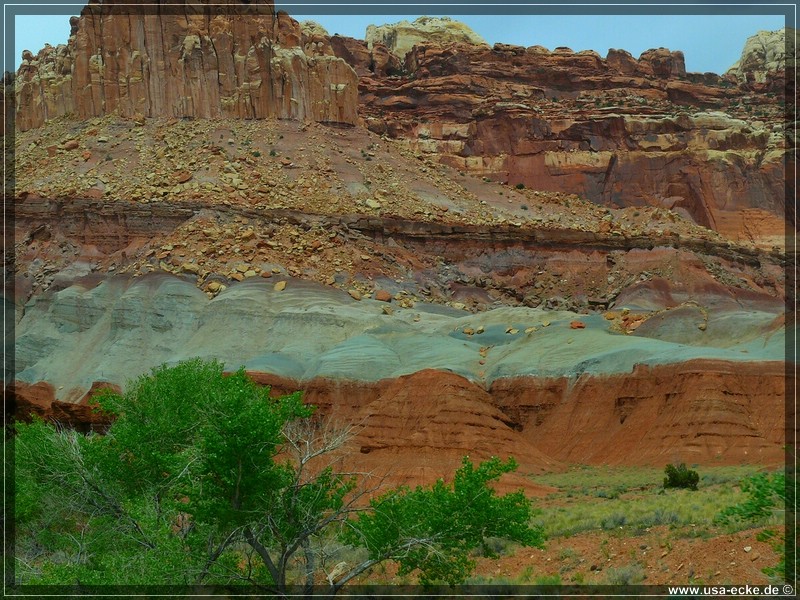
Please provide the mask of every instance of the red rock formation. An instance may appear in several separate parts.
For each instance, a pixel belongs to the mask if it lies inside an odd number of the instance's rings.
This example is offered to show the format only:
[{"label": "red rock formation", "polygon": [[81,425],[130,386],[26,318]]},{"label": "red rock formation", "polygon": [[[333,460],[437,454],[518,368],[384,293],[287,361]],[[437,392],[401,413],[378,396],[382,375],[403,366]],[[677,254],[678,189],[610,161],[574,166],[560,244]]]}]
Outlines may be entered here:
[{"label": "red rock formation", "polygon": [[[667,232],[619,236],[615,230],[596,232],[565,229],[523,229],[507,225],[494,227],[489,233],[484,226],[428,223],[395,218],[361,217],[356,215],[324,216],[282,209],[249,211],[246,216],[265,228],[272,219],[287,219],[292,223],[320,222],[332,232],[344,227],[378,241],[392,238],[392,257],[438,256],[463,275],[444,283],[418,265],[411,267],[435,295],[470,304],[491,304],[490,294],[512,304],[576,309],[644,300],[655,309],[674,306],[688,300],[717,305],[745,306],[779,310],[785,292],[783,262],[773,255],[731,248],[725,240],[699,239]],[[125,253],[148,240],[161,237],[190,220],[205,204],[186,201],[143,204],[98,203],[83,199],[55,201],[29,196],[15,205],[15,238],[29,245],[30,250],[17,256],[18,265],[49,264],[48,277],[71,264],[76,257],[62,254],[62,246],[79,247],[88,262],[99,260],[99,251],[114,258],[116,268],[124,268],[132,257]],[[24,304],[29,297],[32,279],[46,276],[41,270],[16,278],[17,301]],[[643,291],[640,276],[645,271],[648,279],[665,280],[654,293]],[[734,286],[721,284],[711,263],[718,269],[737,273]],[[60,285],[72,280],[59,276]],[[93,277],[99,280],[106,276],[96,272]]]},{"label": "red rock formation", "polygon": [[[366,123],[372,131],[411,140],[420,151],[433,154],[450,166],[495,180],[542,190],[574,193],[602,204],[617,206],[650,205],[681,209],[698,223],[739,241],[753,241],[769,247],[785,232],[784,174],[785,142],[772,126],[781,127],[780,98],[770,95],[746,100],[757,105],[763,118],[753,121],[753,111],[740,105],[742,95],[750,93],[713,74],[686,74],[682,53],[660,49],[647,51],[637,60],[625,51],[611,49],[604,60],[597,53],[496,44],[492,49],[469,45],[417,45],[405,58],[410,78],[361,77],[361,101]],[[758,213],[758,232],[749,227],[743,211]],[[741,117],[734,120],[721,112],[697,112],[724,110]]]},{"label": "red rock formation", "polygon": [[357,462],[372,468],[389,463],[411,479],[416,464],[426,465],[414,479],[446,472],[456,464],[460,452],[480,457],[510,453],[522,463],[521,471],[557,467],[559,463],[658,465],[674,460],[704,464],[783,464],[784,457],[787,375],[785,363],[737,363],[696,359],[685,363],[638,368],[632,373],[599,376],[583,375],[577,379],[522,377],[496,380],[488,391],[457,376],[430,370],[406,377],[373,383],[335,382],[320,379],[304,383],[264,374],[254,374],[260,382],[272,385],[275,394],[303,389],[305,400],[347,422],[365,424],[355,443],[367,452]]},{"label": "red rock formation", "polygon": [[633,373],[598,377],[584,375],[575,380],[522,378],[497,380],[489,391],[497,407],[522,428],[523,435],[546,454],[561,461],[594,464],[665,464],[672,461],[706,464],[756,464],[777,465],[783,463],[786,420],[786,365],[782,363],[758,364],[697,360],[681,364],[637,368]]},{"label": "red rock formation", "polygon": [[65,113],[83,119],[115,112],[125,117],[260,118],[272,117],[352,124],[356,123],[357,79],[351,68],[343,61],[316,51],[311,57],[300,48],[301,36],[299,24],[284,13],[274,14],[271,1],[247,3],[231,0],[226,7],[211,7],[200,4],[154,8],[117,6],[109,2],[89,4],[82,12],[67,45],[42,49],[36,57],[26,54],[17,76],[17,127],[24,131]]},{"label": "red rock formation", "polygon": [[354,68],[359,77],[372,76],[377,76],[381,77],[399,75],[403,67],[400,61],[384,44],[375,42],[370,49],[364,41],[344,36],[335,35],[329,39],[335,56],[340,57]]},{"label": "red rock formation", "polygon": [[111,422],[109,418],[97,412],[91,399],[104,389],[120,392],[119,386],[104,382],[94,382],[90,390],[76,403],[57,401],[55,397],[55,391],[51,383],[41,382],[32,385],[16,381],[6,387],[4,410],[7,418],[13,415],[18,420],[29,421],[34,415],[42,419],[74,428],[84,432],[93,431],[104,431]]},{"label": "red rock formation", "polygon": [[[272,386],[273,396],[302,390],[306,401],[337,422],[355,425],[355,435],[344,458],[348,468],[384,476],[391,485],[428,483],[455,471],[463,454],[479,461],[493,456],[514,456],[521,465],[517,476],[506,479],[502,488],[524,487],[533,494],[544,491],[526,483],[525,474],[559,469],[564,463],[640,465],[661,465],[673,461],[704,464],[746,464],[779,465],[784,461],[787,375],[785,363],[755,363],[696,360],[685,363],[636,368],[633,373],[599,376],[582,375],[576,379],[523,377],[496,380],[488,391],[452,373],[428,370],[391,380],[364,382],[319,379],[303,382],[265,373],[250,373],[258,382]],[[35,414],[87,430],[107,425],[85,405],[53,401],[54,391],[47,383],[31,385],[16,383],[7,389],[7,411],[16,409],[18,417]]]},{"label": "red rock formation", "polygon": [[[524,487],[533,493],[537,491],[526,479],[527,475],[557,469],[561,466],[539,451],[531,441],[525,439],[511,427],[506,416],[492,405],[492,399],[487,393],[460,376],[432,370],[427,370],[382,383],[375,394],[359,407],[349,422],[357,424],[357,434],[352,445],[360,454],[351,453],[347,461],[359,470],[387,476],[396,484],[416,484],[445,478],[457,469],[461,458],[467,455],[475,461],[497,456],[503,458],[514,456],[520,466],[515,476],[504,478],[503,487],[510,488]],[[340,419],[339,404],[331,404],[329,411]]]}]

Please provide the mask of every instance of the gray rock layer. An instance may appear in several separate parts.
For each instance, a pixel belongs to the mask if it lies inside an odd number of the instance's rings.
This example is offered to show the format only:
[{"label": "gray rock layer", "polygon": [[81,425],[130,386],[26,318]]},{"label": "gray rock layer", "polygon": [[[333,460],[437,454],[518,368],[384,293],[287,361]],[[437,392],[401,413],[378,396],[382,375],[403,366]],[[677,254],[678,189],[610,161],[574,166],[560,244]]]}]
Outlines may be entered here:
[{"label": "gray rock layer", "polygon": [[[454,372],[487,387],[496,379],[525,375],[555,376],[630,372],[636,364],[670,364],[701,357],[737,361],[784,360],[785,330],[772,326],[776,315],[757,311],[711,313],[704,331],[697,328],[698,315],[690,310],[676,311],[673,321],[655,321],[639,335],[613,334],[602,315],[578,315],[568,312],[521,308],[501,308],[478,314],[417,304],[413,309],[397,308],[392,315],[383,314],[384,303],[367,299],[357,302],[343,292],[291,278],[283,291],[275,291],[273,282],[247,281],[232,286],[211,301],[191,283],[171,275],[158,274],[130,280],[118,276],[93,287],[77,284],[50,295],[30,301],[16,331],[17,379],[28,382],[47,381],[56,386],[59,400],[78,399],[96,380],[123,384],[157,365],[197,357],[221,359],[229,369],[244,367],[305,381],[316,377],[368,381],[392,378],[430,368]],[[570,322],[579,318],[587,328],[570,329]]]}]

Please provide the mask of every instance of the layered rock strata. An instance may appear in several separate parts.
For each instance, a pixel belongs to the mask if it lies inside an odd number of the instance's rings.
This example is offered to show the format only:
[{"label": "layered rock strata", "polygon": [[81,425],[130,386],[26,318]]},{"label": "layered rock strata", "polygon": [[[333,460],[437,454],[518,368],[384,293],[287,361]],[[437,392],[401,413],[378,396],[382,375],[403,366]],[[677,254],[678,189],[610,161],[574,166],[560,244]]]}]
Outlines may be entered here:
[{"label": "layered rock strata", "polygon": [[[546,378],[521,377],[496,380],[489,388],[448,372],[424,370],[408,376],[371,382],[323,378],[301,381],[262,372],[249,373],[257,382],[271,386],[274,396],[302,389],[305,401],[318,407],[320,417],[333,419],[333,425],[356,424],[344,458],[347,468],[385,478],[386,485],[430,483],[453,472],[464,454],[478,461],[494,456],[514,456],[521,466],[515,477],[504,479],[503,487],[539,494],[546,491],[531,485],[528,475],[562,469],[567,464],[661,465],[671,462],[714,465],[735,464],[781,465],[784,459],[786,366],[781,363],[736,363],[700,360],[659,366],[639,367],[625,374]],[[23,418],[31,412],[80,428],[101,430],[106,424],[84,406],[52,401],[52,387],[17,385],[12,392]]]},{"label": "layered rock strata", "polygon": [[605,60],[595,52],[495,44],[493,48],[463,44],[418,44],[406,55],[407,78],[387,78],[371,74],[361,77],[361,101],[367,125],[374,132],[410,140],[415,147],[463,171],[515,185],[573,193],[608,206],[659,206],[684,211],[696,222],[737,240],[753,239],[747,225],[755,220],[768,223],[773,236],[784,235],[786,210],[794,217],[784,198],[791,197],[793,185],[786,186],[784,165],[791,145],[783,129],[782,90],[757,92],[737,87],[735,76],[686,73],[682,53],[661,49],[647,51],[637,60],[625,51],[610,49]]},{"label": "layered rock strata", "polygon": [[79,18],[71,19],[72,33],[66,45],[46,47],[36,55],[26,52],[16,78],[17,128],[23,131],[65,114],[81,119],[113,113],[132,118],[156,117],[201,118],[227,117],[248,119],[285,118],[355,125],[357,105],[357,77],[344,61],[323,54],[307,55],[301,47],[302,34],[299,24],[284,13],[274,14],[272,3],[261,0],[255,3],[231,2],[226,6],[188,5],[178,8],[171,4],[158,7],[117,6],[110,2],[88,4]]}]

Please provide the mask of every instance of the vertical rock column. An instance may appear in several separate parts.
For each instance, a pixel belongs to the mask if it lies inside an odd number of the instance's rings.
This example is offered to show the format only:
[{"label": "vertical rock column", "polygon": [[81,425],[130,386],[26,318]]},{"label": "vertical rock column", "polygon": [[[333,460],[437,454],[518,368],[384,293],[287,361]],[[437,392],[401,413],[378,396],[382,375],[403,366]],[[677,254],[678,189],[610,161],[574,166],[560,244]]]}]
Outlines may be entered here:
[{"label": "vertical rock column", "polygon": [[358,80],[353,68],[334,56],[308,56],[302,51],[300,25],[284,13],[274,14],[271,2],[242,3],[237,1],[222,9],[201,4],[179,7],[163,5],[147,12],[144,7],[126,8],[109,3],[88,5],[74,24],[68,45],[44,49],[35,57],[29,53],[19,71],[16,85],[18,129],[25,131],[59,115],[73,114],[81,120],[114,112],[124,117],[263,118],[271,117],[354,124],[357,118]]}]

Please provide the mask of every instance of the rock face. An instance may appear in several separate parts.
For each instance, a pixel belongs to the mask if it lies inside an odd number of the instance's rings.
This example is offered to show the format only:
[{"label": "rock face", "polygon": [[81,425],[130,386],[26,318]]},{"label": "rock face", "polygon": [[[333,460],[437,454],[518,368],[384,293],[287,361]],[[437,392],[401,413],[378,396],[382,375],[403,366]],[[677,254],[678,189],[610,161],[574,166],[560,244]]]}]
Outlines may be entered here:
[{"label": "rock face", "polygon": [[[583,373],[600,374],[628,373],[638,364],[670,364],[698,357],[745,363],[783,360],[785,331],[774,319],[783,308],[778,300],[751,293],[728,296],[725,289],[706,280],[695,287],[674,288],[661,281],[629,291],[626,305],[639,317],[635,335],[620,335],[618,318],[632,315],[585,315],[579,319],[586,327],[575,330],[569,326],[579,316],[573,311],[506,307],[475,314],[420,305],[407,308],[398,299],[393,315],[383,312],[384,302],[365,298],[355,302],[346,292],[295,279],[275,282],[256,276],[230,286],[211,299],[195,286],[193,274],[170,275],[161,273],[135,278],[91,275],[66,288],[42,294],[30,300],[16,329],[16,363],[19,380],[31,383],[46,381],[58,386],[58,400],[74,401],[84,396],[94,381],[109,381],[122,384],[160,364],[201,356],[218,358],[234,369],[244,364],[250,370],[280,374],[302,382],[322,378],[364,381],[391,379],[429,369],[452,372],[488,387],[498,379],[521,376],[569,378]],[[564,277],[567,265],[563,260],[549,267]],[[265,335],[252,335],[252,323],[258,322]],[[587,268],[587,261],[574,257],[579,264]],[[634,327],[630,319],[624,323],[628,330]]]},{"label": "rock face", "polygon": [[784,363],[765,363],[758,367],[699,360],[673,365],[635,368],[632,373],[603,377],[580,376],[577,380],[505,379],[494,383],[490,391],[498,407],[520,421],[526,439],[542,441],[536,447],[553,458],[566,462],[576,461],[597,464],[662,464],[675,460],[688,463],[718,460],[731,464],[753,462],[779,465],[783,460],[778,448],[785,436],[784,407],[786,388],[786,372]]},{"label": "rock face", "polygon": [[[465,454],[475,460],[514,456],[520,466],[518,473],[503,480],[502,488],[513,490],[523,487],[531,495],[546,491],[531,485],[528,475],[561,469],[565,463],[663,466],[666,462],[685,462],[689,464],[740,464],[781,465],[784,458],[785,425],[784,421],[785,373],[783,363],[734,363],[715,361],[691,361],[679,364],[635,368],[631,373],[550,378],[523,377],[498,379],[487,389],[456,374],[428,369],[406,376],[372,382],[324,378],[302,381],[251,370],[250,374],[257,382],[271,386],[273,396],[302,390],[305,401],[318,407],[320,414],[339,424],[356,424],[355,434],[344,454],[345,468],[385,478],[388,486],[428,484],[453,472]],[[84,406],[54,401],[52,388],[45,383],[31,386],[17,383],[10,393],[21,409],[86,430],[106,427]]]},{"label": "rock face", "polygon": [[87,5],[79,19],[72,18],[73,34],[66,45],[46,47],[35,56],[27,52],[16,77],[17,127],[24,131],[66,113],[84,119],[116,112],[124,117],[257,118],[271,117],[351,124],[356,122],[357,80],[354,72],[343,60],[322,54],[308,56],[300,46],[302,34],[299,24],[284,13],[274,14],[271,1],[248,3],[232,1],[227,6],[215,8],[199,5],[178,8],[163,6],[159,15],[144,8],[118,6],[108,3]]},{"label": "rock face", "polygon": [[94,410],[95,406],[91,399],[97,394],[106,389],[119,393],[120,387],[109,383],[95,382],[84,396],[76,402],[62,402],[55,399],[55,389],[48,383],[42,382],[32,385],[21,382],[14,382],[5,389],[6,402],[4,408],[7,419],[12,415],[17,419],[25,421],[30,420],[33,416],[59,424],[72,427],[80,431],[104,431],[111,422],[108,417]]},{"label": "rock face", "polygon": [[[89,405],[100,381],[122,384],[158,365],[199,356],[246,368],[275,392],[301,390],[323,413],[362,427],[348,452],[351,469],[386,474],[392,483],[426,483],[453,471],[461,456],[515,455],[521,466],[519,484],[533,493],[525,476],[576,462],[662,465],[667,461],[779,464],[784,455],[785,257],[772,243],[784,233],[783,179],[786,150],[779,101],[755,84],[717,75],[686,73],[682,54],[661,48],[635,58],[625,51],[594,52],[465,43],[427,32],[401,60],[396,39],[357,41],[298,24],[266,3],[231,3],[238,15],[196,4],[154,15],[120,13],[108,2],[91,5],[74,21],[70,44],[27,55],[15,83],[20,131],[15,137],[14,258],[15,298],[5,306],[16,318],[16,380],[7,390],[11,409],[89,429],[106,427]],[[356,123],[356,93],[364,127],[329,127],[265,117]],[[735,244],[698,223],[747,243]]]},{"label": "rock face", "polygon": [[375,43],[381,43],[402,60],[416,44],[430,43],[439,44],[462,43],[478,45],[486,45],[485,40],[464,24],[446,17],[432,17],[422,16],[411,23],[404,21],[397,23],[378,26],[372,25],[368,26],[365,39],[370,50]]},{"label": "rock face", "polygon": [[330,40],[334,54],[344,60],[354,68],[360,77],[369,76],[395,76],[401,74],[403,70],[402,61],[381,42],[375,42],[369,45],[364,41],[344,36],[334,35]]},{"label": "rock face", "polygon": [[748,223],[770,221],[768,237],[783,235],[786,206],[784,167],[787,154],[779,95],[758,93],[736,87],[730,76],[686,74],[682,53],[664,49],[648,50],[637,60],[625,51],[610,50],[606,59],[591,51],[577,52],[562,47],[552,52],[540,47],[417,44],[405,59],[409,78],[361,78],[362,112],[371,131],[409,140],[417,148],[462,171],[531,188],[569,192],[607,206],[661,206],[683,211],[699,224],[737,240],[754,239]]},{"label": "rock face", "polygon": [[774,31],[761,31],[747,40],[740,59],[728,70],[728,74],[734,75],[739,81],[754,83],[766,83],[769,77],[776,73],[793,69],[797,59],[797,31],[791,28],[784,28]]}]

